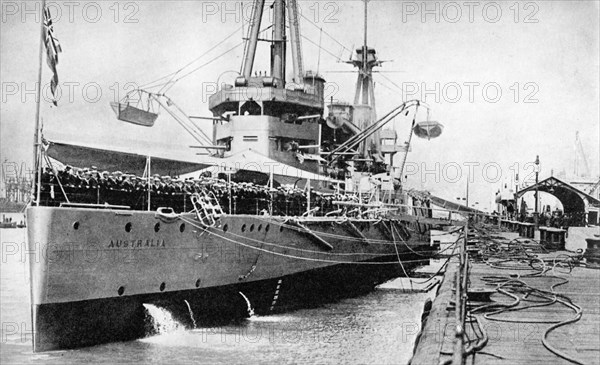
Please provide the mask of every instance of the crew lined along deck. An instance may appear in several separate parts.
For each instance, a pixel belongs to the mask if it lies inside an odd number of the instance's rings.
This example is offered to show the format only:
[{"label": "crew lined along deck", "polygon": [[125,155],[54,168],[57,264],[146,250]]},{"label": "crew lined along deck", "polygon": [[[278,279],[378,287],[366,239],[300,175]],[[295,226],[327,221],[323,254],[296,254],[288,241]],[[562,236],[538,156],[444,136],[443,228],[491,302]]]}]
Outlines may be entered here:
[{"label": "crew lined along deck", "polygon": [[[369,203],[373,196],[368,194],[347,194],[335,188],[325,190],[321,189],[281,185],[274,183],[272,188],[268,183],[228,181],[222,178],[201,175],[196,178],[183,179],[175,177],[154,175],[150,179],[119,171],[111,172],[106,171],[100,172],[96,167],[82,169],[68,166],[57,171],[47,167],[41,175],[40,205],[51,206],[58,206],[63,203],[104,204],[119,206],[127,206],[134,210],[155,210],[160,207],[170,207],[176,212],[186,212],[193,208],[190,199],[193,194],[213,194],[226,214],[263,214],[268,212],[274,215],[300,216],[311,210],[311,215],[320,216],[331,214],[351,216],[359,211],[354,206]],[[411,199],[421,207],[427,208],[429,204],[428,198],[407,192]],[[419,208],[418,214],[426,213]]]},{"label": "crew lined along deck", "polygon": [[563,364],[600,364],[600,273],[596,251],[596,243],[600,238],[587,239],[588,250],[567,251],[553,243],[554,235],[561,237],[559,229],[540,242],[496,226],[476,225],[470,230],[467,239],[462,235],[455,234],[456,239],[448,235],[456,245],[453,255],[449,257],[443,279],[431,307],[422,323],[421,332],[416,343],[411,364]]}]

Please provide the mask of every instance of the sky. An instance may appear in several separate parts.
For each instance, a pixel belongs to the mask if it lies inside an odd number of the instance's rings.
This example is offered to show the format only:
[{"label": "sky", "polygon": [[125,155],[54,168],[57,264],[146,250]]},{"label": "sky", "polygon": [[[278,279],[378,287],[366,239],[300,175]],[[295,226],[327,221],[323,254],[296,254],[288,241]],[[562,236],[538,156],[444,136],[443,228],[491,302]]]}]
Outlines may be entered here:
[{"label": "sky", "polygon": [[[491,208],[494,193],[505,183],[512,184],[517,170],[521,181],[534,179],[532,162],[540,155],[540,179],[564,171],[572,175],[576,157],[575,138],[577,130],[593,177],[598,175],[600,162],[599,61],[599,1],[465,2],[373,1],[369,3],[368,43],[385,62],[374,77],[377,112],[381,116],[406,99],[419,99],[431,106],[430,118],[444,124],[444,134],[433,140],[413,139],[407,163],[408,186],[426,190],[450,200],[466,196],[466,177],[470,176],[469,201],[482,209]],[[186,147],[196,143],[164,111],[152,129],[118,122],[108,104],[119,99],[134,85],[141,86],[169,74],[196,60],[180,74],[199,68],[179,81],[166,93],[189,115],[210,116],[207,103],[217,84],[232,81],[241,64],[244,47],[238,46],[221,58],[215,58],[242,42],[242,28],[247,29],[252,2],[218,1],[102,1],[48,2],[55,21],[53,29],[62,47],[58,68],[62,93],[56,108],[46,99],[40,103],[46,139],[143,152],[150,150],[157,155],[202,159]],[[2,1],[0,31],[0,74],[2,89],[0,112],[0,159],[3,163],[3,179],[14,173],[14,166],[31,166],[40,27],[35,11],[41,3]],[[352,102],[356,77],[347,61],[352,50],[363,43],[363,2],[301,0],[301,31],[310,41],[302,39],[305,69],[319,72],[327,80],[326,97]],[[261,43],[254,70],[268,70],[267,46]],[[410,121],[398,119],[393,123],[402,141],[408,139]],[[42,88],[48,96],[50,69],[43,64]],[[210,122],[202,122],[209,131]]]}]

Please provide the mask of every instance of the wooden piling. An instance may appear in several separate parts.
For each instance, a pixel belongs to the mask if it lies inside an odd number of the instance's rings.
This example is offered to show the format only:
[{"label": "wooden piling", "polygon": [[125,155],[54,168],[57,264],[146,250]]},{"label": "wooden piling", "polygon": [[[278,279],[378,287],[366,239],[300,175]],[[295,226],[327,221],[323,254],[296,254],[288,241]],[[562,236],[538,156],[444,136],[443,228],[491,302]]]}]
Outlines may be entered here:
[{"label": "wooden piling", "polygon": [[[570,272],[566,266],[556,266],[552,269],[551,259],[561,255],[576,255],[572,252],[559,251],[535,254],[542,260],[546,259],[548,271],[541,275],[526,276],[535,271],[507,267],[499,264],[495,266],[485,262],[471,261],[468,277],[469,290],[496,288],[485,279],[496,277],[513,278],[533,287],[551,292],[551,286],[568,279],[565,284],[555,287],[556,299],[567,298],[582,309],[581,320],[558,328],[548,333],[547,342],[554,349],[584,364],[600,364],[600,270],[576,265]],[[525,293],[519,293],[520,302],[513,309],[492,315],[490,311],[475,313],[482,326],[467,320],[464,330],[469,339],[475,339],[485,333],[488,341],[485,347],[478,352],[466,356],[465,363],[470,364],[510,365],[515,364],[572,364],[573,362],[558,356],[545,347],[542,341],[545,333],[554,323],[573,318],[575,314],[569,307],[558,302],[550,305],[543,305],[517,310],[524,306],[531,306],[537,298],[534,292],[525,298]],[[455,290],[460,262],[457,257],[452,257],[450,261],[429,315],[425,321],[410,365],[456,363],[458,347],[455,332],[458,317]],[[513,304],[514,299],[498,291],[490,296],[494,303]],[[517,233],[501,233],[506,243],[517,237]],[[468,311],[481,304],[469,305]]]}]

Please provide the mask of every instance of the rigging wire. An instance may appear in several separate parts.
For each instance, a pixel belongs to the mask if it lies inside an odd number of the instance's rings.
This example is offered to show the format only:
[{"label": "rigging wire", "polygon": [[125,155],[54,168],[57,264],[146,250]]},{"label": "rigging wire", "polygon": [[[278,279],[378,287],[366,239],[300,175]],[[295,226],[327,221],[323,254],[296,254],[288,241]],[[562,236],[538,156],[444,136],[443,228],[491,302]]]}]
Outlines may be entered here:
[{"label": "rigging wire", "polygon": [[[341,264],[371,265],[384,265],[397,264],[397,261],[343,261],[323,259],[313,258],[286,254],[254,246],[228,238],[213,231],[197,223],[193,220],[180,216],[180,219],[196,228],[202,229],[203,231],[220,239],[251,249],[267,253],[272,255],[277,256],[306,261],[326,263]],[[424,262],[421,258],[420,260],[406,260],[403,262]],[[320,252],[323,254],[330,254],[326,252]]]},{"label": "rigging wire", "polygon": [[401,94],[403,93],[399,93],[396,89],[389,86],[384,82],[383,83],[380,79],[377,83],[377,84],[382,86],[394,93],[400,95],[403,102],[404,95]]},{"label": "rigging wire", "polygon": [[164,93],[174,86],[175,83],[202,68],[210,64],[225,55],[231,52],[236,49],[240,46],[244,44],[244,42],[242,41],[224,52],[218,55],[201,65],[195,68],[194,68],[188,72],[174,80],[170,80],[169,83],[171,83],[170,86],[166,86],[159,91],[160,92]]},{"label": "rigging wire", "polygon": [[[340,235],[324,232],[319,232],[320,235],[336,239],[341,239],[349,241],[363,242],[363,238]],[[295,227],[285,224],[285,222],[281,223],[276,221],[273,221],[260,217],[258,219],[264,222],[269,223],[295,231],[302,232],[300,228]],[[384,245],[390,245],[394,244],[387,240],[369,239],[369,243],[379,244]],[[382,222],[381,220],[372,224],[375,225],[379,224]],[[345,222],[341,222],[340,225]],[[410,230],[407,226],[406,228]]]},{"label": "rigging wire", "polygon": [[378,72],[375,74],[384,78],[401,91],[402,99],[403,102],[404,100],[405,94],[405,90],[400,86],[395,83],[394,81],[389,78],[384,74],[380,72]]},{"label": "rigging wire", "polygon": [[[406,271],[403,264],[401,259],[400,256],[396,242],[393,226],[394,225],[390,224],[391,228],[392,226],[391,233],[394,245],[394,247],[398,262],[403,272],[408,279],[409,277],[410,284],[412,290],[413,284],[412,280]],[[401,236],[400,237],[402,240]]]},{"label": "rigging wire", "polygon": [[[212,59],[184,74],[173,81],[170,81],[152,86],[152,88],[162,86],[164,87],[156,94],[161,95],[167,92],[170,88],[174,86],[175,83],[202,68],[212,63],[223,56],[231,52],[241,46],[243,42],[238,43],[238,44],[231,48],[216,56]],[[169,86],[165,88],[168,84]]]},{"label": "rigging wire", "polygon": [[338,61],[341,61],[341,58],[337,55],[336,55],[325,48],[321,46],[306,36],[305,35],[301,35],[302,37],[303,38],[320,49],[324,51],[333,57]]},{"label": "rigging wire", "polygon": [[[159,78],[155,80],[140,86],[139,88],[154,88],[160,86],[165,85],[172,81],[175,76],[180,72],[194,63],[198,61],[207,55],[212,51],[223,44],[225,42],[232,37],[241,29],[243,29],[243,25],[235,29],[236,30],[218,42],[213,46],[202,54],[175,71]],[[170,77],[168,82],[157,85],[153,85],[153,84]]]},{"label": "rigging wire", "polygon": [[[212,59],[197,67],[189,71],[183,75],[174,80],[172,78],[167,82],[156,85],[151,86],[152,88],[156,87],[169,85],[168,87],[161,89],[158,93],[163,94],[171,88],[175,83],[202,68],[215,61],[221,57],[229,53],[237,48],[242,45],[247,44],[247,40],[243,40],[233,47],[218,55]],[[235,33],[235,31],[223,40],[217,45],[212,48],[207,52],[205,54],[215,48],[223,42],[233,36]],[[260,31],[260,33],[266,32],[270,27],[270,26]],[[180,72],[183,68],[176,72]],[[236,29],[237,32],[240,28]],[[160,79],[166,78],[165,76]]]},{"label": "rigging wire", "polygon": [[[162,95],[166,92],[178,81],[205,66],[213,62],[243,44],[244,46],[244,53],[247,52],[249,33],[251,28],[248,26],[246,38],[239,44],[200,66],[195,68],[181,76],[177,77],[184,70],[207,55],[235,35],[240,30],[244,33],[244,24],[242,20],[241,26],[236,29],[209,49],[177,70],[140,86],[139,89],[151,89],[160,87],[157,93]],[[299,15],[320,31],[320,39],[318,44],[302,34],[302,37],[314,45],[318,47],[318,49],[326,52],[338,61],[341,61],[341,57],[322,47],[321,42],[322,35],[324,34],[340,46],[352,54],[353,51],[327,32],[317,25],[304,15]],[[270,26],[258,32],[262,34],[266,31],[272,26]],[[319,53],[319,64],[320,62],[320,51]],[[241,69],[244,67],[242,62]]]},{"label": "rigging wire", "polygon": [[322,36],[323,32],[322,28],[320,28],[319,43],[319,48],[317,66],[317,75],[318,75],[320,70],[321,52]]},{"label": "rigging wire", "polygon": [[404,175],[404,170],[410,146],[414,132],[414,128],[416,123],[416,119],[419,105],[417,105],[413,118],[409,135],[406,152],[404,153],[402,163],[400,169],[400,178],[402,179],[403,173]]},{"label": "rigging wire", "polygon": [[[238,235],[228,230],[228,234],[239,238],[257,243],[264,244],[271,246],[302,252],[321,254],[324,252],[322,251],[318,251],[298,248],[287,245],[282,245],[270,242],[267,242],[263,240],[259,240],[244,236]],[[360,253],[332,253],[326,253],[329,255],[345,256],[368,255],[374,256],[381,255],[381,253],[370,253],[366,252]],[[294,228],[296,227],[286,226],[286,228]],[[343,236],[344,239],[348,236]]]},{"label": "rigging wire", "polygon": [[[306,20],[312,25],[339,45],[345,50],[349,51],[352,55],[353,51],[353,50],[347,47],[339,41],[334,37],[325,31],[320,27],[313,22],[307,17],[301,13],[300,12],[300,16]],[[342,57],[335,56],[339,61]]]}]

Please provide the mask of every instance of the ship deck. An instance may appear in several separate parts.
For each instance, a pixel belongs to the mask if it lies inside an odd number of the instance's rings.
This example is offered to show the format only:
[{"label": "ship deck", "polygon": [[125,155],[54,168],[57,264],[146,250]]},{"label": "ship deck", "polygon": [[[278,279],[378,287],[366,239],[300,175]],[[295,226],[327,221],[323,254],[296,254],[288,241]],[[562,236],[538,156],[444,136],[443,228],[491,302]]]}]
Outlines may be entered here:
[{"label": "ship deck", "polygon": [[[548,271],[541,275],[527,276],[533,272],[516,260],[507,257],[503,260],[495,258],[484,261],[469,258],[468,291],[490,289],[492,303],[514,304],[514,299],[494,289],[501,280],[522,280],[528,289],[520,292],[518,305],[491,314],[493,310],[477,311],[473,309],[483,304],[467,301],[467,313],[472,312],[475,318],[470,321],[468,315],[463,327],[467,338],[465,347],[487,341],[481,349],[463,357],[456,351],[464,351],[464,347],[458,346],[456,337],[457,319],[455,301],[455,289],[459,267],[459,258],[455,256],[450,259],[428,317],[425,321],[415,348],[411,364],[518,364],[569,364],[573,363],[600,364],[600,270],[577,265],[570,270],[566,267],[548,267]],[[582,314],[579,320],[547,332],[550,327],[561,321],[577,318],[576,310],[559,302],[550,303],[538,297],[532,288],[552,292],[552,285],[567,281],[554,289],[558,297],[581,307]],[[552,259],[576,255],[573,251],[535,252],[536,257],[550,263]],[[495,234],[496,242],[506,244],[518,237],[518,233],[500,232]],[[551,347],[567,356],[571,361],[548,350],[541,340],[545,337]]]}]

